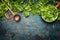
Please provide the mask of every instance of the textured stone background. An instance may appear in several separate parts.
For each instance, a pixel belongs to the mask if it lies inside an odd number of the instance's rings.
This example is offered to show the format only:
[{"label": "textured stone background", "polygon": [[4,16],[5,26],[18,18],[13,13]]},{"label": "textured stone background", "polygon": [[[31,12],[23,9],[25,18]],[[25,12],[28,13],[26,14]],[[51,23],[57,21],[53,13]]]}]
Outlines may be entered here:
[{"label": "textured stone background", "polygon": [[[25,13],[19,13],[21,16],[22,17],[20,22],[17,23],[13,21],[13,15],[11,15],[9,11],[7,11],[11,18],[12,19],[8,20],[5,18],[4,17],[4,21],[1,21],[1,18],[0,21],[0,40],[60,40],[60,21],[56,21],[52,23],[48,23],[44,22],[40,16],[36,15],[32,15],[32,14],[27,18],[25,18],[23,14]],[[53,4],[52,2],[51,4]],[[59,1],[60,0],[58,0],[58,1]]]},{"label": "textured stone background", "polygon": [[[27,18],[25,18],[23,14],[25,13],[19,13],[21,16],[22,17],[20,22],[17,23],[13,21],[13,17],[10,13],[10,12],[7,13],[9,14],[11,18],[12,19],[8,20],[5,18],[4,17],[4,21],[1,21],[0,19],[0,40],[41,40],[39,39],[44,40],[60,40],[60,22],[58,21],[56,21],[52,23],[48,23],[44,22],[40,16],[36,15],[32,15],[32,14]],[[2,24],[1,25],[1,23],[2,23]]]}]

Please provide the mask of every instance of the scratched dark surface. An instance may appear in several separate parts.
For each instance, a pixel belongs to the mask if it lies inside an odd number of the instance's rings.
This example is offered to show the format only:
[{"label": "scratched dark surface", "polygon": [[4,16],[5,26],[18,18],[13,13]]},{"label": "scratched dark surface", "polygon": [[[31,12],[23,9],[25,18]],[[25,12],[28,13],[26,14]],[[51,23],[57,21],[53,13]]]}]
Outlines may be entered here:
[{"label": "scratched dark surface", "polygon": [[17,23],[18,22],[13,21],[13,15],[10,14],[10,12],[7,13],[9,14],[11,18],[12,19],[8,20],[5,18],[4,17],[4,21],[1,21],[0,19],[0,40],[41,40],[39,39],[44,40],[60,40],[60,22],[58,21],[56,21],[52,23],[48,23],[44,22],[40,16],[36,15],[32,15],[32,14],[27,18],[25,18],[23,14],[25,13],[19,13],[21,16],[21,21]]},{"label": "scratched dark surface", "polygon": [[3,22],[2,20],[1,22],[1,17],[0,20],[0,40],[60,40],[60,21],[56,21],[52,23],[47,23],[42,20],[41,16],[36,15],[32,15],[32,14],[27,18],[25,18],[23,14],[25,13],[19,13],[21,16],[21,21],[17,23],[14,21],[13,20],[13,15],[8,11],[7,13],[10,15],[11,19],[9,20],[8,21],[5,17]]}]

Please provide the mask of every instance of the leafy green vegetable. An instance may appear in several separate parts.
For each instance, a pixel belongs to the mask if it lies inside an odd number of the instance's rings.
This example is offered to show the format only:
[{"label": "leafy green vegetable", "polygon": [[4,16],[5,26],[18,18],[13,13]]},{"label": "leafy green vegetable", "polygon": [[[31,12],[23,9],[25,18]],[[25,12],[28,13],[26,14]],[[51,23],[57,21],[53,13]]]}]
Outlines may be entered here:
[{"label": "leafy green vegetable", "polygon": [[58,15],[58,11],[55,7],[51,5],[48,5],[43,8],[41,10],[42,14],[41,12],[42,15],[41,15],[44,20],[48,22],[52,22],[57,19]]},{"label": "leafy green vegetable", "polygon": [[34,0],[28,0],[28,2],[31,6],[32,5],[34,4]]},{"label": "leafy green vegetable", "polygon": [[47,1],[49,0],[39,0],[39,2],[42,6],[43,5],[49,2],[51,0]]},{"label": "leafy green vegetable", "polygon": [[3,19],[4,15],[3,9],[4,10],[8,10],[3,3],[0,2],[0,18]]},{"label": "leafy green vegetable", "polygon": [[24,3],[24,0],[19,0],[20,5],[22,3]]},{"label": "leafy green vegetable", "polygon": [[13,5],[15,9],[16,10],[22,12],[20,11],[24,11],[23,10],[22,6],[18,5],[18,3],[14,3],[14,5]]},{"label": "leafy green vegetable", "polygon": [[[16,12],[21,12],[22,11],[26,13],[23,15],[28,16],[29,16],[31,11],[32,14],[36,14],[40,15],[40,4],[39,6],[40,3],[35,4],[35,0],[4,0],[4,2],[8,4],[11,9]],[[29,1],[26,3],[24,3],[24,1]],[[38,1],[36,0],[36,2],[40,2],[39,0]],[[6,10],[7,10],[6,6],[5,9]],[[43,1],[46,2],[46,0]],[[42,4],[42,0],[41,1]],[[3,5],[3,7],[4,7],[4,6]],[[3,10],[3,9],[2,8],[2,10]]]},{"label": "leafy green vegetable", "polygon": [[29,11],[24,11],[24,16],[27,17],[31,14],[30,13]]},{"label": "leafy green vegetable", "polygon": [[31,11],[33,14],[37,14],[40,15],[40,6],[37,4],[35,4],[31,6],[32,11],[31,9]]},{"label": "leafy green vegetable", "polygon": [[[48,15],[47,14],[43,14],[49,16],[49,19],[51,17],[51,19],[53,19],[53,17],[55,17],[55,14],[54,15],[52,15],[53,13],[56,13],[54,11],[57,11],[55,9],[50,9],[49,6],[47,6],[45,7],[45,4],[48,3],[49,1],[53,1],[55,4],[56,0],[4,0],[5,3],[7,3],[9,6],[14,12],[24,12],[24,14],[25,16],[29,16],[32,13],[34,15],[37,14],[37,15],[40,15],[42,10],[43,11],[42,13],[48,13]],[[0,2],[0,17],[4,17],[3,12],[4,10],[7,11],[8,10],[6,7],[2,2]],[[53,12],[47,10],[53,10]],[[27,1],[27,3],[24,2]],[[52,13],[52,14],[49,13]],[[46,17],[46,16],[43,16]],[[48,7],[46,8],[46,7]],[[42,9],[42,8],[44,8]],[[44,10],[44,11],[43,10]],[[50,16],[51,15],[51,16]]]},{"label": "leafy green vegetable", "polygon": [[24,10],[23,11],[25,16],[28,17],[30,14],[31,9],[30,5],[26,4],[24,5],[23,6]]},{"label": "leafy green vegetable", "polygon": [[60,11],[57,19],[59,22],[60,20]]}]

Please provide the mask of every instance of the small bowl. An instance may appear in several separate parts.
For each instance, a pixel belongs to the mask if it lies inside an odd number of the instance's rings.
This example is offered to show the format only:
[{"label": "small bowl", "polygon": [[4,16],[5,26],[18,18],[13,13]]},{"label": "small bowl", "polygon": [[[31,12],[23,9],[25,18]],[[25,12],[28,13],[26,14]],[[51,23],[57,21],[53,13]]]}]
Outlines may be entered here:
[{"label": "small bowl", "polygon": [[[46,22],[50,22],[48,23],[53,22],[58,18],[58,14],[57,12],[56,17],[55,16],[53,20],[51,20],[45,19],[43,15],[42,17],[42,13],[41,15],[42,19]],[[57,9],[55,6],[54,7]]]},{"label": "small bowl", "polygon": [[58,12],[57,15],[54,19],[54,20],[51,21],[47,20],[42,16],[41,15],[42,19],[46,22],[50,22],[48,23],[53,22],[58,18]]},{"label": "small bowl", "polygon": [[21,16],[19,14],[15,14],[13,18],[13,19],[15,22],[19,22],[21,20]]}]

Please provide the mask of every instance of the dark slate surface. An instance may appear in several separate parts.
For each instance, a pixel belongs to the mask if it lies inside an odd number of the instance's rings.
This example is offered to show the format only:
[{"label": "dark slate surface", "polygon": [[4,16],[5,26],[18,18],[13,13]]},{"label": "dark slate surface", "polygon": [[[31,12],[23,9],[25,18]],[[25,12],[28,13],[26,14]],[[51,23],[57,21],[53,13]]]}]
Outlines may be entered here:
[{"label": "dark slate surface", "polygon": [[60,40],[60,22],[58,21],[56,21],[52,23],[48,23],[44,22],[40,16],[36,15],[32,15],[32,14],[27,18],[25,18],[23,14],[25,13],[19,13],[21,16],[21,21],[17,23],[13,21],[13,16],[9,13],[11,12],[8,12],[11,18],[12,19],[8,20],[5,18],[4,17],[5,20],[4,21],[0,21],[0,26],[1,24],[0,29],[0,40],[41,40],[39,39],[44,40],[50,40],[48,39],[53,40]]}]

